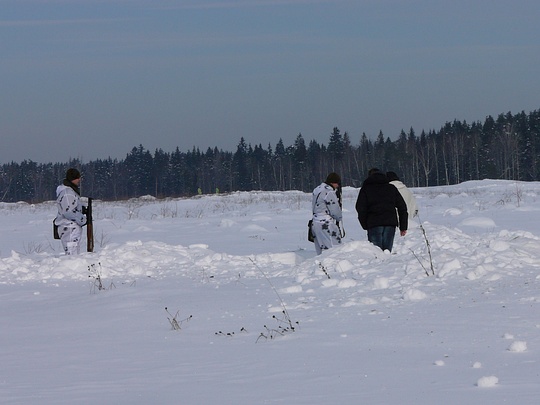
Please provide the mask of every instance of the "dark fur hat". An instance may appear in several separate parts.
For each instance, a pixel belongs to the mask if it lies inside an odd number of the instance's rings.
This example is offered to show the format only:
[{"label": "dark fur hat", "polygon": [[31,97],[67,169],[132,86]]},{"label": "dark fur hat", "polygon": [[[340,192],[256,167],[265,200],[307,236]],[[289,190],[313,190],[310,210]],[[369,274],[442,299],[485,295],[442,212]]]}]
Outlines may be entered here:
[{"label": "dark fur hat", "polygon": [[339,184],[341,183],[341,179],[339,175],[337,173],[333,172],[329,174],[328,175],[325,182],[325,183],[330,184],[335,183]]},{"label": "dark fur hat", "polygon": [[71,182],[72,181],[80,178],[81,177],[80,173],[77,169],[73,168],[71,168],[67,170],[66,175],[66,179]]},{"label": "dark fur hat", "polygon": [[392,171],[385,172],[389,182],[397,180],[399,181],[400,180],[396,173]]}]

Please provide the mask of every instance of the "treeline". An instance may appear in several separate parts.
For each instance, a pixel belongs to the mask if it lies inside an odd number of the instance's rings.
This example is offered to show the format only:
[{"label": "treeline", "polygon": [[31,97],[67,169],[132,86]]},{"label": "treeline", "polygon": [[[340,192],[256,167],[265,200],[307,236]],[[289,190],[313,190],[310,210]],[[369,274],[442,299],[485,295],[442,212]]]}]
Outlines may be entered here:
[{"label": "treeline", "polygon": [[257,190],[294,190],[310,191],[323,180],[329,172],[336,171],[341,175],[344,186],[360,187],[370,168],[375,167],[396,172],[409,187],[445,185],[486,178],[531,181],[540,180],[540,109],[529,113],[501,114],[495,119],[489,115],[484,122],[467,123],[459,121],[447,122],[440,130],[417,133],[411,128],[408,132],[402,131],[397,140],[392,141],[381,132],[375,140],[369,139],[364,133],[355,144],[346,132],[342,133],[336,126],[329,135],[328,146],[312,140],[307,145],[301,133],[296,138],[293,145],[285,146],[281,139],[275,146],[250,145],[242,137],[235,152],[231,152],[209,148],[204,152],[199,150],[166,152],[160,149],[152,153],[141,145],[132,149],[123,160],[113,159],[99,159],[85,163],[75,160],[64,163],[39,164],[32,161],[4,164],[0,167],[0,197],[3,202],[25,201],[34,203],[55,199],[55,189],[64,177],[67,168],[76,167],[83,173],[82,190],[84,195],[105,200],[121,200],[144,195],[153,195],[157,197],[177,197],[205,193]]}]

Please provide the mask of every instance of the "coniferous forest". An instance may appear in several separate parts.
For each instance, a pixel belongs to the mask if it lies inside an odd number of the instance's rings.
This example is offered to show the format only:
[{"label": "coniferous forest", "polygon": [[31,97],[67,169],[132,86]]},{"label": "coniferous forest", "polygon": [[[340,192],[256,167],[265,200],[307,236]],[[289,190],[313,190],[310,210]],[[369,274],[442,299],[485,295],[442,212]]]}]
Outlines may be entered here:
[{"label": "coniferous forest", "polygon": [[330,132],[327,146],[312,140],[308,142],[298,133],[293,145],[285,145],[281,139],[274,145],[251,145],[242,136],[235,151],[225,151],[209,147],[205,152],[195,148],[189,151],[166,152],[160,149],[151,152],[141,145],[134,147],[122,160],[109,158],[83,162],[76,160],[60,163],[38,163],[31,161],[5,163],[0,166],[0,202],[24,201],[34,203],[55,199],[56,186],[63,180],[67,167],[77,167],[83,175],[82,194],[105,200],[120,200],[147,195],[161,197],[180,197],[203,193],[261,190],[293,190],[310,191],[324,180],[329,172],[334,171],[341,175],[343,186],[360,187],[370,167],[396,172],[408,187],[447,185],[484,178],[528,181],[540,181],[540,109],[529,113],[501,114],[495,119],[489,115],[483,123],[448,122],[437,131],[416,133],[412,127],[408,132],[402,131],[395,141],[381,133],[373,140],[364,134],[358,139],[353,139],[336,127]]}]

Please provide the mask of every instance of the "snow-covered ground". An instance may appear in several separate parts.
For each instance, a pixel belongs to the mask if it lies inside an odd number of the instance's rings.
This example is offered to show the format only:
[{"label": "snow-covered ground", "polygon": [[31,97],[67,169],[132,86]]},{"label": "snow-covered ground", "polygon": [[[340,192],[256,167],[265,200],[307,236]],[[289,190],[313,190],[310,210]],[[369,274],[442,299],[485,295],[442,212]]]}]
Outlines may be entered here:
[{"label": "snow-covered ground", "polygon": [[306,238],[306,223],[310,216],[310,195],[299,192],[248,192],[159,201],[149,197],[123,202],[94,202],[96,252],[73,257],[61,256],[59,242],[52,239],[51,222],[55,214],[54,201],[35,205],[0,203],[0,404],[537,404],[540,397],[540,184],[485,180],[451,186],[413,189],[420,208],[420,221],[413,220],[407,237],[396,237],[394,254],[386,254],[368,243],[356,219],[354,206],[358,189],[344,189],[345,244],[317,256]]}]

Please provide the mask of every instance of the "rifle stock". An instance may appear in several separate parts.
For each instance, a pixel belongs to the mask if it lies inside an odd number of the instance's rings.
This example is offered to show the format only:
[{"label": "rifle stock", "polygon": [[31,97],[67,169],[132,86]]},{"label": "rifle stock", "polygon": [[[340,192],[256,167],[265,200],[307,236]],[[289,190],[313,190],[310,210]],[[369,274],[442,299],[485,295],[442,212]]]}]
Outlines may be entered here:
[{"label": "rifle stock", "polygon": [[87,252],[93,252],[94,248],[93,222],[92,215],[92,198],[88,197],[88,203],[86,216],[87,218]]}]

